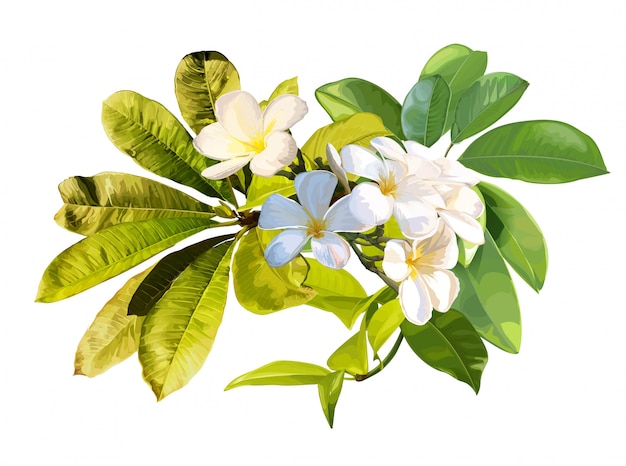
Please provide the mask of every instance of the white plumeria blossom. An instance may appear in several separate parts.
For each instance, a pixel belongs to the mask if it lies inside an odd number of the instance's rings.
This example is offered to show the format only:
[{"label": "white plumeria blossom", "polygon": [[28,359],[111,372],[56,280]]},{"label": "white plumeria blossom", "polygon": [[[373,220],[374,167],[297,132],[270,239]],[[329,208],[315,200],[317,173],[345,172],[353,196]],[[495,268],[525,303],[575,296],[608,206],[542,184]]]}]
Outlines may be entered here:
[{"label": "white plumeria blossom", "polygon": [[251,171],[256,175],[264,177],[271,177],[288,164],[296,157],[298,148],[294,138],[285,131],[302,119],[308,110],[306,103],[296,95],[288,94],[282,95],[272,100],[263,112],[254,97],[245,91],[232,91],[219,97],[215,103],[215,115],[218,121],[203,128],[194,140],[194,145],[199,152],[210,158],[221,162],[205,169],[202,173],[204,177],[215,180],[227,178],[249,163]]},{"label": "white plumeria blossom", "polygon": [[334,269],[339,269],[345,266],[350,256],[349,244],[334,232],[361,232],[371,229],[372,225],[363,224],[353,216],[349,208],[350,196],[345,196],[329,206],[337,183],[337,176],[327,171],[313,171],[298,174],[295,179],[295,188],[299,203],[277,194],[271,195],[263,204],[258,223],[259,228],[269,230],[285,229],[268,244],[264,254],[270,266],[279,267],[288,263],[298,255],[309,239],[314,257],[325,266]]},{"label": "white plumeria blossom", "polygon": [[[434,234],[438,222],[435,207],[446,207],[443,199],[431,183],[422,183],[419,177],[409,172],[409,167],[404,159],[376,146],[376,138],[371,141],[375,148],[381,152],[382,158],[370,151],[357,145],[347,145],[340,150],[343,169],[348,172],[372,180],[371,182],[361,182],[352,190],[350,207],[355,217],[363,223],[378,225],[384,224],[393,216],[396,220],[403,234],[409,238],[420,238]],[[434,165],[427,163],[429,169],[428,176],[435,176],[440,172]]]},{"label": "white plumeria blossom", "polygon": [[328,143],[326,149],[326,153],[329,166],[331,170],[337,177],[344,188],[345,192],[349,194],[351,190],[347,176],[346,172],[343,168],[340,156],[336,149],[332,144]]},{"label": "white plumeria blossom", "polygon": [[447,312],[459,293],[460,286],[458,279],[449,269],[456,265],[458,258],[458,249],[454,234],[442,221],[433,236],[421,241],[415,241],[412,246],[406,240],[389,240],[386,244],[384,252],[383,269],[386,275],[391,279],[400,283],[399,290],[399,297],[402,310],[407,320],[417,325],[423,325],[429,321],[432,316],[433,308],[440,312]]},{"label": "white plumeria blossom", "polygon": [[423,184],[431,185],[438,192],[444,203],[433,204],[442,220],[462,239],[473,244],[484,244],[484,233],[481,225],[476,219],[484,212],[484,206],[479,196],[470,188],[480,182],[475,174],[457,161],[451,160],[444,157],[434,157],[427,151],[425,147],[414,141],[404,141],[405,151],[397,142],[390,138],[380,137],[372,140],[372,145],[382,154],[388,158],[400,161],[407,167],[410,174],[419,178]]}]

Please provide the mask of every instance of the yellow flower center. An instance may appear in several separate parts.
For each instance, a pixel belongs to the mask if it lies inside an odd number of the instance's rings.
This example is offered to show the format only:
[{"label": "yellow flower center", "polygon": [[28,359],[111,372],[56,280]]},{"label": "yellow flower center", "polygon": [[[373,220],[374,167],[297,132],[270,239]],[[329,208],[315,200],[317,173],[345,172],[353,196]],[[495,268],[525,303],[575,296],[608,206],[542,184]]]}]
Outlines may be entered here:
[{"label": "yellow flower center", "polygon": [[419,270],[418,272],[419,267],[418,263],[422,256],[420,250],[414,250],[411,255],[409,255],[405,261],[411,272],[410,273],[412,280],[416,280],[416,279],[419,274]]},{"label": "yellow flower center", "polygon": [[312,219],[307,226],[307,234],[319,239],[323,236],[323,232],[325,229],[325,222],[322,220]]},{"label": "yellow flower center", "polygon": [[395,197],[395,192],[397,188],[397,184],[393,173],[389,173],[386,177],[381,178],[378,184],[381,192],[384,196],[390,195]]},{"label": "yellow flower center", "polygon": [[266,149],[265,140],[265,134],[261,134],[259,133],[252,137],[246,144],[253,150],[251,151],[257,154],[260,153]]}]

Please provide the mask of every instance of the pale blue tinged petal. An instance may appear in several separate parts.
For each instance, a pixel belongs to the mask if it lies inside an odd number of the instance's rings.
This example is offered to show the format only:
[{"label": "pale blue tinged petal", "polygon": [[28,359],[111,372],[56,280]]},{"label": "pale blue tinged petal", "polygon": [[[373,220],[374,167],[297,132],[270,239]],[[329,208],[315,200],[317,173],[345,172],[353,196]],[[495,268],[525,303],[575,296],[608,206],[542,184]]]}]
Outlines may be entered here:
[{"label": "pale blue tinged petal", "polygon": [[236,172],[247,164],[252,158],[252,156],[245,156],[243,157],[237,157],[218,163],[207,168],[202,171],[202,176],[212,180],[218,180],[226,178]]},{"label": "pale blue tinged petal", "polygon": [[437,215],[437,211],[429,204],[414,196],[406,195],[396,196],[396,198],[393,210],[393,214],[403,234],[409,238],[414,238],[428,236],[435,233],[438,224]]},{"label": "pale blue tinged petal", "polygon": [[386,196],[382,194],[378,185],[370,182],[364,182],[357,185],[353,190],[350,196],[350,209],[354,217],[359,221],[365,224],[372,225],[379,225],[385,223],[390,219],[393,212],[394,201],[392,196]]},{"label": "pale blue tinged petal", "polygon": [[386,176],[386,169],[381,159],[373,153],[357,145],[351,144],[341,149],[341,154],[342,164],[345,170],[350,173],[377,181],[380,181],[382,176]]},{"label": "pale blue tinged petal", "polygon": [[469,215],[461,212],[446,210],[438,212],[442,220],[462,239],[473,244],[484,244],[484,233],[481,224]]},{"label": "pale blue tinged petal", "polygon": [[420,277],[428,290],[434,309],[440,312],[447,312],[458,295],[460,288],[459,280],[450,270],[434,270],[428,273],[421,274]]},{"label": "pale blue tinged petal", "polygon": [[263,204],[258,223],[259,228],[269,230],[298,227],[305,228],[309,222],[309,217],[305,210],[298,203],[293,200],[289,199],[277,194],[273,194]]},{"label": "pale blue tinged petal", "polygon": [[219,122],[217,122],[204,127],[198,134],[194,140],[193,143],[196,150],[207,157],[216,160],[227,160],[236,157],[249,155],[250,151],[249,147],[243,144],[238,140],[232,137],[223,127]]},{"label": "pale blue tinged petal", "polygon": [[356,219],[352,213],[350,206],[350,195],[341,198],[332,205],[324,217],[325,223],[325,229],[329,231],[350,232],[363,232],[372,228],[373,224],[366,224]]},{"label": "pale blue tinged petal", "polygon": [[291,94],[286,94],[273,99],[266,108],[263,114],[263,132],[266,133],[270,131],[284,131],[290,128],[296,123],[300,121],[306,114],[308,110],[306,103],[298,96]]},{"label": "pale blue tinged petal", "polygon": [[329,207],[337,182],[337,177],[330,172],[318,170],[316,171],[306,172],[298,174],[295,179],[295,187],[299,202],[305,208],[312,218],[322,220]]},{"label": "pale blue tinged petal", "polygon": [[266,260],[271,267],[279,267],[285,265],[295,258],[300,252],[310,237],[305,229],[287,229],[276,236],[268,245],[264,254]]},{"label": "pale blue tinged petal", "polygon": [[311,246],[314,257],[325,266],[334,269],[339,269],[344,267],[348,262],[350,255],[350,248],[347,242],[337,234],[331,232],[325,231],[321,238],[311,238]]},{"label": "pale blue tinged petal", "polygon": [[390,138],[386,137],[376,137],[371,140],[370,143],[374,149],[380,153],[385,158],[403,163],[406,163],[406,153],[404,149],[394,140]]},{"label": "pale blue tinged petal", "polygon": [[252,95],[244,91],[233,91],[220,96],[215,103],[215,115],[226,131],[232,136],[244,142],[249,142],[259,134],[261,134],[262,115],[261,110],[259,105]]},{"label": "pale blue tinged petal", "polygon": [[407,242],[402,240],[388,240],[385,246],[382,267],[385,274],[392,280],[399,282],[408,277],[411,271],[406,261],[411,253],[411,248]]},{"label": "pale blue tinged petal", "polygon": [[399,295],[401,307],[405,316],[409,322],[418,325],[423,325],[427,323],[432,316],[433,306],[426,286],[418,276],[414,281],[410,277],[401,282],[399,289]]},{"label": "pale blue tinged petal", "polygon": [[284,132],[273,132],[268,135],[265,140],[265,149],[261,152],[254,156],[250,166],[251,171],[256,175],[264,177],[270,177],[274,175],[283,168],[291,163],[296,156],[297,152],[297,145],[292,136]]},{"label": "pale blue tinged petal", "polygon": [[339,154],[335,148],[332,144],[328,143],[326,148],[326,152],[329,165],[333,173],[338,177],[339,181],[343,186],[346,193],[350,193],[351,191],[346,173],[341,164],[341,160]]}]

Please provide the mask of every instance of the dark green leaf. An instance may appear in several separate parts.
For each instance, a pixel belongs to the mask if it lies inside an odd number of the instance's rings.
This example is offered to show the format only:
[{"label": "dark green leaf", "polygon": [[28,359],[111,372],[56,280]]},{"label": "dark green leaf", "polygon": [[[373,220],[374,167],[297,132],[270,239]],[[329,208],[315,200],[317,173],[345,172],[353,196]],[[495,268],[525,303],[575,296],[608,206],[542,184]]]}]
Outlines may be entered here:
[{"label": "dark green leaf", "polygon": [[318,101],[327,112],[333,121],[337,121],[360,112],[369,112],[377,115],[382,119],[384,126],[400,138],[404,139],[400,118],[401,106],[397,100],[382,88],[368,81],[357,78],[348,78],[323,85],[314,92]]},{"label": "dark green leaf", "polygon": [[510,353],[519,353],[521,341],[521,318],[519,305],[514,286],[507,267],[491,235],[486,230],[485,235],[485,244],[479,248],[473,260],[467,269],[459,264],[452,270],[460,281],[460,292],[452,307],[465,315],[483,338],[498,347]]},{"label": "dark green leaf", "polygon": [[119,91],[103,101],[102,122],[107,134],[116,147],[133,158],[139,165],[156,174],[196,189],[206,195],[232,201],[227,183],[223,181],[211,181],[201,176],[202,170],[218,162],[202,155],[194,148],[192,138],[179,121],[161,104],[132,91]]},{"label": "dark green leaf", "polygon": [[467,167],[489,176],[504,177],[537,183],[563,183],[608,173],[598,147],[589,136],[568,124],[556,121],[539,120],[513,123],[496,128],[481,136],[470,145],[458,160]]},{"label": "dark green leaf", "polygon": [[204,127],[216,121],[214,110],[215,102],[221,95],[231,91],[240,89],[240,82],[238,72],[225,56],[218,52],[212,51],[202,51],[186,55],[178,65],[175,76],[175,93],[182,116],[196,134]]},{"label": "dark green leaf", "polygon": [[320,401],[326,418],[331,428],[333,427],[335,410],[342,388],[345,371],[338,371],[327,375],[318,386]]},{"label": "dark green leaf", "polygon": [[448,108],[446,122],[444,128],[444,133],[449,130],[454,120],[455,111],[459,99],[462,94],[473,82],[484,74],[487,64],[487,55],[485,52],[475,51],[465,46],[458,44],[452,44],[441,49],[432,56],[424,67],[420,76],[420,80],[430,76],[439,75],[444,78],[450,89],[451,96]]},{"label": "dark green leaf", "polygon": [[487,213],[487,226],[501,253],[506,260],[519,275],[534,289],[538,292],[542,287],[546,278],[548,256],[546,243],[543,235],[539,227],[533,218],[523,206],[508,193],[494,185],[484,182],[480,182],[479,187],[484,197]]},{"label": "dark green leaf", "polygon": [[65,203],[55,216],[55,221],[61,226],[71,231],[85,235],[91,235],[102,229],[121,223],[145,220],[152,218],[201,217],[209,218],[214,215],[211,207],[180,191],[150,179],[123,173],[105,172],[91,177],[74,176],[65,180],[58,186],[62,198]]},{"label": "dark green leaf", "polygon": [[407,138],[418,142],[428,147],[437,142],[443,133],[450,99],[450,90],[444,79],[440,76],[431,76],[420,80],[408,93],[402,106],[401,118],[403,131]]},{"label": "dark green leaf", "polygon": [[308,363],[293,361],[275,361],[240,376],[236,378],[227,385],[225,390],[248,385],[282,385],[286,386],[295,385],[309,385],[323,383],[327,375],[332,374],[329,370],[320,366]]},{"label": "dark green leaf", "polygon": [[454,121],[451,134],[452,142],[457,143],[486,129],[502,117],[519,101],[529,84],[519,77],[509,73],[499,72],[485,75],[476,80],[460,97],[456,108]]},{"label": "dark green leaf", "polygon": [[209,219],[195,218],[162,218],[115,225],[85,238],[64,251],[55,258],[46,269],[41,280],[36,300],[40,302],[52,302],[67,298],[94,286],[127,270],[170,247],[183,239],[212,226],[214,222]]},{"label": "dark green leaf", "polygon": [[208,250],[215,247],[225,241],[232,239],[236,235],[230,234],[208,239],[167,255],[156,264],[148,275],[144,278],[134,294],[128,306],[128,314],[131,315],[143,316],[147,315],[173,283],[197,258]]},{"label": "dark green leaf", "polygon": [[445,313],[434,311],[431,319],[423,326],[415,325],[405,320],[401,326],[402,333],[410,347],[422,360],[435,369],[442,371],[466,383],[478,394],[482,373],[486,365],[488,357],[486,349],[480,337],[467,319],[459,312],[452,309]]}]

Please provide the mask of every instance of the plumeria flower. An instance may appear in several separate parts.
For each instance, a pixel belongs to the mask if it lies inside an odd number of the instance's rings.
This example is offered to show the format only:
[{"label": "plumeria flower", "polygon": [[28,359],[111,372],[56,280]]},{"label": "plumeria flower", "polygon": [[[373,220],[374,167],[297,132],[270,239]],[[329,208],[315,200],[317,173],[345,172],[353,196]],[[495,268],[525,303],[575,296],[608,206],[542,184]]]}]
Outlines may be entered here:
[{"label": "plumeria flower", "polygon": [[383,150],[382,158],[370,151],[357,145],[349,145],[342,148],[341,157],[343,167],[347,172],[370,179],[372,182],[361,182],[352,190],[350,206],[353,214],[358,220],[366,224],[380,225],[385,223],[393,216],[396,220],[402,232],[406,237],[413,238],[427,236],[434,233],[437,225],[437,215],[435,207],[445,207],[444,201],[435,188],[429,183],[422,183],[418,177],[409,173],[408,167],[404,161]]},{"label": "plumeria flower", "polygon": [[194,140],[194,145],[198,151],[209,158],[222,161],[202,171],[202,175],[212,180],[223,179],[231,175],[249,163],[251,171],[256,175],[264,177],[271,177],[293,160],[297,154],[297,145],[292,136],[285,131],[302,119],[308,110],[306,103],[296,95],[286,94],[273,99],[263,112],[253,96],[243,91],[232,91],[219,97],[215,104],[215,114],[218,121],[203,128]]},{"label": "plumeria flower", "polygon": [[345,266],[350,256],[350,249],[348,243],[334,232],[361,232],[371,229],[372,225],[365,224],[354,217],[349,208],[350,196],[345,196],[329,207],[337,182],[337,176],[325,170],[299,173],[295,178],[295,190],[301,204],[277,194],[271,195],[263,204],[258,224],[259,228],[269,230],[285,229],[270,242],[265,251],[265,257],[270,266],[279,267],[288,263],[298,255],[309,239],[314,257],[321,263],[330,268],[339,269]]},{"label": "plumeria flower", "polygon": [[326,148],[326,152],[329,166],[334,174],[335,174],[344,188],[345,191],[348,195],[351,191],[346,172],[343,168],[340,156],[336,149],[332,144],[328,143]]},{"label": "plumeria flower", "polygon": [[473,244],[484,244],[484,233],[482,227],[476,219],[483,213],[484,206],[480,198],[470,187],[476,185],[479,181],[474,172],[466,168],[460,162],[441,157],[433,157],[425,148],[415,141],[404,141],[405,151],[395,140],[384,137],[372,139],[371,145],[387,158],[399,161],[406,165],[410,174],[419,178],[423,184],[427,184],[435,188],[444,202],[433,205],[442,220],[461,238]]},{"label": "plumeria flower", "polygon": [[457,297],[460,287],[458,279],[449,269],[456,265],[458,258],[458,249],[454,234],[442,221],[439,225],[434,235],[422,241],[415,241],[412,246],[406,240],[389,240],[386,244],[384,252],[383,269],[386,275],[391,279],[400,283],[399,290],[399,295],[401,307],[406,318],[411,322],[418,325],[423,325],[431,318],[433,308],[440,312],[446,312]]}]

